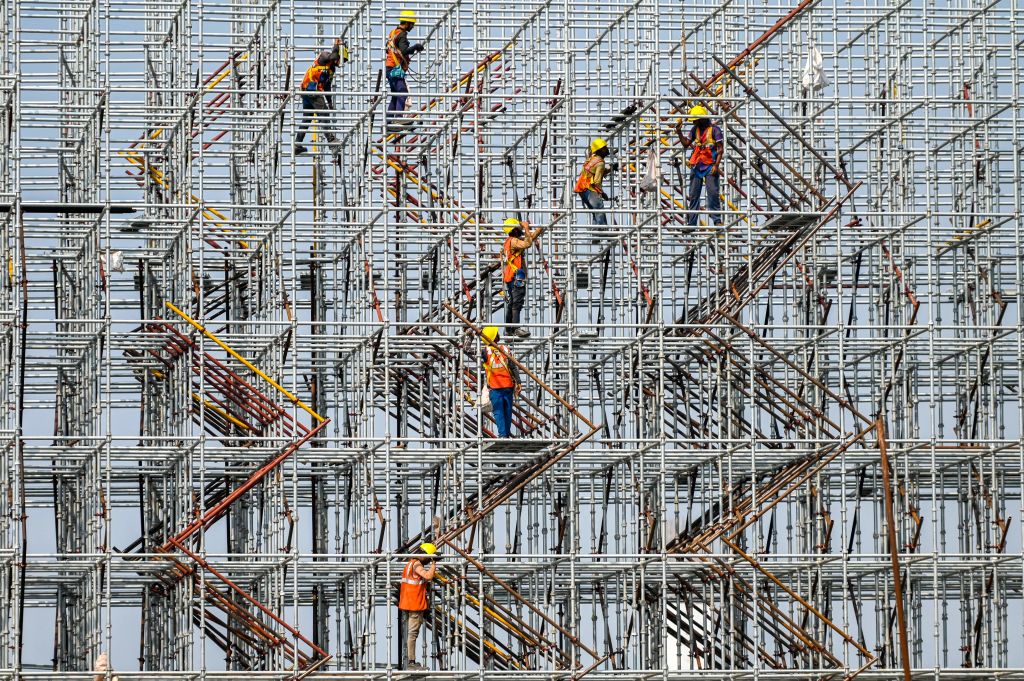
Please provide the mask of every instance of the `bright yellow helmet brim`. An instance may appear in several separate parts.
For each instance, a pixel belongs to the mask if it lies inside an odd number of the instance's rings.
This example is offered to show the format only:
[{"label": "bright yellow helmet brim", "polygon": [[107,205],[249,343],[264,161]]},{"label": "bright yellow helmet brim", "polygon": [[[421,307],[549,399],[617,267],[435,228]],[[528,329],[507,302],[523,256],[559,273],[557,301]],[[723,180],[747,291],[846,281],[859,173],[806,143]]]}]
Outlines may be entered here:
[{"label": "bright yellow helmet brim", "polygon": [[507,234],[517,227],[522,226],[518,219],[512,218],[505,219],[502,227],[503,231]]},{"label": "bright yellow helmet brim", "polygon": [[689,114],[688,121],[692,123],[696,121],[698,118],[702,118],[708,116],[710,112],[702,105],[696,105],[690,109],[688,113]]},{"label": "bright yellow helmet brim", "polygon": [[425,542],[420,545],[421,550],[428,555],[434,555],[437,551],[437,547],[433,543]]},{"label": "bright yellow helmet brim", "polygon": [[399,15],[399,22],[407,22],[413,24],[417,23],[417,18],[415,12],[411,10],[402,10]]},{"label": "bright yellow helmet brim", "polygon": [[485,340],[489,342],[494,342],[498,335],[499,331],[498,326],[488,326],[483,328],[482,333]]},{"label": "bright yellow helmet brim", "polygon": [[601,138],[597,138],[592,141],[590,145],[591,154],[603,148],[607,147],[607,141]]}]

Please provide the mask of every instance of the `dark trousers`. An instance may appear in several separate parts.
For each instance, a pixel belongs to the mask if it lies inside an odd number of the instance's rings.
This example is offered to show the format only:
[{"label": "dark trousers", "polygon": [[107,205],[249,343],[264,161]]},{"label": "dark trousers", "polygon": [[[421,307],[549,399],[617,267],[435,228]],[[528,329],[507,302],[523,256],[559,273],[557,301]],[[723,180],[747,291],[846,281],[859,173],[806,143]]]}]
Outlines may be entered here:
[{"label": "dark trousers", "polygon": [[710,218],[715,225],[722,225],[722,216],[714,212],[721,211],[720,188],[720,176],[713,173],[709,170],[703,175],[695,169],[691,169],[690,173],[689,188],[687,199],[687,207],[690,212],[687,219],[687,225],[692,226],[697,225],[702,187],[706,184],[707,190],[707,209],[713,212]]},{"label": "dark trousers", "polygon": [[392,117],[405,111],[407,98],[408,88],[405,77],[394,77],[388,76],[389,89],[393,94],[387,108],[387,116]]},{"label": "dark trousers", "polygon": [[[330,108],[325,95],[302,95],[302,102],[303,115],[295,140],[295,144],[301,144],[304,140],[309,127],[319,111],[330,111]],[[322,133],[330,143],[334,143],[336,138],[330,128],[326,113],[322,118],[321,129]]]},{"label": "dark trousers", "polygon": [[497,426],[497,431],[498,437],[505,438],[510,437],[510,430],[511,426],[514,394],[514,388],[507,388],[495,389],[491,388],[489,392],[490,401],[492,405],[492,414]]},{"label": "dark trousers", "polygon": [[506,282],[505,323],[508,331],[517,327],[520,322],[521,312],[525,302],[526,289],[526,285],[518,286],[513,282]]}]

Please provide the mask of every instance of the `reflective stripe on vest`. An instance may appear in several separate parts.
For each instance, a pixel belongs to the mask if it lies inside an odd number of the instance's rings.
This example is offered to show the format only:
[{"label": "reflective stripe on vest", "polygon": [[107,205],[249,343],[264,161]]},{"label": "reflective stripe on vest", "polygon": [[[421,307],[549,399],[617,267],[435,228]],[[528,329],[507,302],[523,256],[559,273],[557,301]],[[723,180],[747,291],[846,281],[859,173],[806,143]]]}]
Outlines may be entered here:
[{"label": "reflective stripe on vest", "polygon": [[698,128],[693,141],[694,148],[688,163],[692,166],[701,165],[714,165],[717,156],[716,147],[716,143],[713,138],[714,125],[709,125],[703,132]]},{"label": "reflective stripe on vest", "polygon": [[407,69],[409,65],[409,59],[397,49],[396,42],[397,37],[404,30],[400,28],[395,28],[389,34],[386,44],[386,54],[385,67],[392,68],[400,65],[403,69]]},{"label": "reflective stripe on vest", "polygon": [[593,182],[595,170],[598,165],[603,162],[602,158],[592,154],[587,160],[584,165],[580,175],[574,188],[574,193],[581,193],[589,189],[593,186]]},{"label": "reflective stripe on vest", "polygon": [[[511,388],[515,386],[506,358],[502,354],[493,348],[487,347],[485,349],[487,377],[488,387],[494,389],[498,389]],[[499,346],[501,351],[506,353],[510,352],[506,345]]]},{"label": "reflective stripe on vest", "polygon": [[411,611],[422,611],[428,609],[427,600],[427,580],[419,578],[415,571],[415,566],[420,562],[414,558],[408,561],[403,571],[399,591],[399,609]]},{"label": "reflective stripe on vest", "polygon": [[515,275],[518,270],[524,270],[524,277],[526,273],[525,270],[524,256],[522,250],[514,254],[511,245],[513,237],[507,237],[502,247],[503,263],[503,281],[507,283],[512,281]]}]

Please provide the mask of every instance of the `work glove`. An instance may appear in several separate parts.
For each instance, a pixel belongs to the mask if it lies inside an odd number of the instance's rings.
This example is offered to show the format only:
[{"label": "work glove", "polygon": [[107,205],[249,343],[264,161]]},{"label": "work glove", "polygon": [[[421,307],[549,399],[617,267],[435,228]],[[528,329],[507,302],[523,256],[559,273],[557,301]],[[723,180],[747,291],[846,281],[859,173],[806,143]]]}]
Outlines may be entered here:
[{"label": "work glove", "polygon": [[410,47],[410,54],[417,54],[426,48],[421,44],[416,44]]}]

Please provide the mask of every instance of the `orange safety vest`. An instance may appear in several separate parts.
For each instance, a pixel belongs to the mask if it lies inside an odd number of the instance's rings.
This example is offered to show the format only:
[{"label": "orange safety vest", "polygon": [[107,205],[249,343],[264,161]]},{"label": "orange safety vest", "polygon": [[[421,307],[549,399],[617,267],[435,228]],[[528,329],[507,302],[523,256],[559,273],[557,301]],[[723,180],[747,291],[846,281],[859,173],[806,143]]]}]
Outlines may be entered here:
[{"label": "orange safety vest", "polygon": [[386,55],[385,66],[389,69],[399,65],[404,69],[408,69],[409,63],[409,58],[397,49],[396,42],[397,36],[405,30],[401,28],[395,28],[389,34],[386,44]]},{"label": "orange safety vest", "polygon": [[582,193],[587,190],[592,188],[595,171],[597,166],[603,162],[602,158],[596,155],[592,154],[585,163],[574,188],[574,193]]},{"label": "orange safety vest", "polygon": [[690,158],[688,162],[689,166],[704,165],[714,165],[717,153],[715,148],[716,144],[713,138],[714,125],[710,125],[702,132],[698,128],[693,141],[693,150]]},{"label": "orange safety vest", "polygon": [[415,571],[415,566],[421,563],[417,558],[410,558],[402,572],[399,595],[399,609],[409,611],[423,611],[428,609],[427,598],[427,580],[422,579]]},{"label": "orange safety vest", "polygon": [[315,61],[313,65],[308,68],[302,81],[301,88],[303,90],[323,91],[323,84],[321,80],[326,71],[329,80],[333,76],[334,68],[329,65],[321,65]]},{"label": "orange safety vest", "polygon": [[[491,347],[485,347],[485,362],[484,366],[487,374],[487,381],[488,387],[494,389],[513,388],[515,383],[508,365],[508,361],[502,353]],[[509,351],[507,346],[501,345],[500,350],[508,355]]]},{"label": "orange safety vest", "polygon": [[512,282],[515,277],[517,271],[523,270],[523,277],[526,273],[523,252],[519,251],[513,254],[512,242],[513,238],[508,236],[505,241],[502,248],[503,262],[503,281],[506,283]]}]

